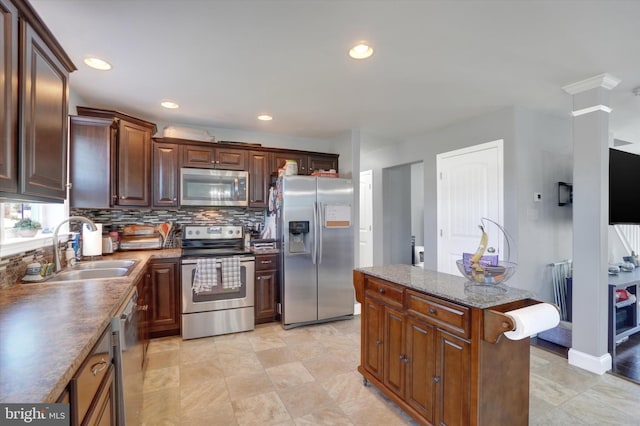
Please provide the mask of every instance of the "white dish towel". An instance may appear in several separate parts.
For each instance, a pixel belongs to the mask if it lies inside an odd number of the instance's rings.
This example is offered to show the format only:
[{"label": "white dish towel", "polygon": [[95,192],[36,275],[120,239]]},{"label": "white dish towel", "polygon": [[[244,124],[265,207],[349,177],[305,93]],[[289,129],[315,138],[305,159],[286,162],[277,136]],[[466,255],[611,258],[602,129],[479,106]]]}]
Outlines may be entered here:
[{"label": "white dish towel", "polygon": [[217,271],[217,258],[202,258],[196,260],[196,265],[195,274],[192,286],[193,291],[198,294],[205,291],[210,291],[218,284]]},{"label": "white dish towel", "polygon": [[241,278],[240,263],[240,259],[236,257],[221,258],[222,263],[221,267],[222,277],[222,285],[224,289],[234,289],[242,287]]}]

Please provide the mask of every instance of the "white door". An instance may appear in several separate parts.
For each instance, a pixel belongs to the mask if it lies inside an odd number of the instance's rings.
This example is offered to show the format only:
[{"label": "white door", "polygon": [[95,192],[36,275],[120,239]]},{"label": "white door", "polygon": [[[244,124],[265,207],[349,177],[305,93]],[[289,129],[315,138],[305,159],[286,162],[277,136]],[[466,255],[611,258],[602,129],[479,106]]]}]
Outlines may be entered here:
[{"label": "white door", "polygon": [[359,231],[359,267],[373,266],[373,251],[372,228],[372,211],[373,207],[372,200],[372,170],[360,172],[360,215],[359,222],[360,226]]},{"label": "white door", "polygon": [[[461,259],[463,252],[474,253],[479,244],[482,233],[479,227],[483,216],[503,225],[503,141],[499,140],[437,155],[438,243],[438,271],[457,275],[461,275],[456,266],[456,260]],[[495,224],[489,223],[485,229],[489,235],[489,247],[494,247],[502,259],[503,235]]]}]

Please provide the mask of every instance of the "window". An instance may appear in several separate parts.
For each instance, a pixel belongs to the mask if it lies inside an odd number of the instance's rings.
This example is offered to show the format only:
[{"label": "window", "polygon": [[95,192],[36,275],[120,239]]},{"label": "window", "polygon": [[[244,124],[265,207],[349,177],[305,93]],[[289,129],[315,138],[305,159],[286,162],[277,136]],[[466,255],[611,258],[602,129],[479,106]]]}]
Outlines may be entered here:
[{"label": "window", "polygon": [[[52,237],[53,232],[58,223],[68,216],[66,204],[23,203],[17,202],[0,203],[0,210],[2,214],[2,225],[0,229],[0,256],[4,256],[41,247],[51,243],[48,239]],[[23,224],[30,221],[36,227],[30,226],[31,232],[24,228],[16,228],[16,224],[20,224],[22,220]]]}]

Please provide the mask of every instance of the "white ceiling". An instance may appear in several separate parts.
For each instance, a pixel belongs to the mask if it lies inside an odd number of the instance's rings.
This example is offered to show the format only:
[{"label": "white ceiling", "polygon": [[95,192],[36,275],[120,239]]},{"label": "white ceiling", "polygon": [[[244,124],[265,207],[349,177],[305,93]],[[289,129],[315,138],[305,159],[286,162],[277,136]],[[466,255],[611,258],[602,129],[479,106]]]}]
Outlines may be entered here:
[{"label": "white ceiling", "polygon": [[[640,96],[633,96],[632,89],[640,85],[640,1],[588,0],[514,1],[414,0],[410,1],[262,0],[30,0],[79,69],[71,75],[71,88],[90,106],[115,109],[159,122],[196,127],[221,127],[326,139],[354,128],[383,142],[396,142],[457,121],[516,104],[568,115],[572,100],[561,87],[606,72],[623,80],[612,92],[612,129],[618,139],[640,142]],[[376,50],[370,59],[357,62],[347,56],[348,47],[359,40],[368,40]],[[107,73],[85,67],[83,59],[90,54],[109,60],[114,68]],[[158,105],[165,97],[181,104],[179,110],[165,110]],[[260,112],[273,115],[275,120],[265,123],[255,119]]]}]

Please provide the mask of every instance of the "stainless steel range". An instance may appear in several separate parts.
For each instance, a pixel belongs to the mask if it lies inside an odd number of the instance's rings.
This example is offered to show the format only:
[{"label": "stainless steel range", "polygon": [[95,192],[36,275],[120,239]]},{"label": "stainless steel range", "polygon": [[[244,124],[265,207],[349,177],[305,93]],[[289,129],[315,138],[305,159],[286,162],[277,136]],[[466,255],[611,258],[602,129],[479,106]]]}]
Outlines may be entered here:
[{"label": "stainless steel range", "polygon": [[254,286],[255,256],[244,248],[243,231],[242,226],[192,225],[184,225],[182,233],[181,284],[182,288],[182,339],[189,339],[245,331],[254,329]]}]

